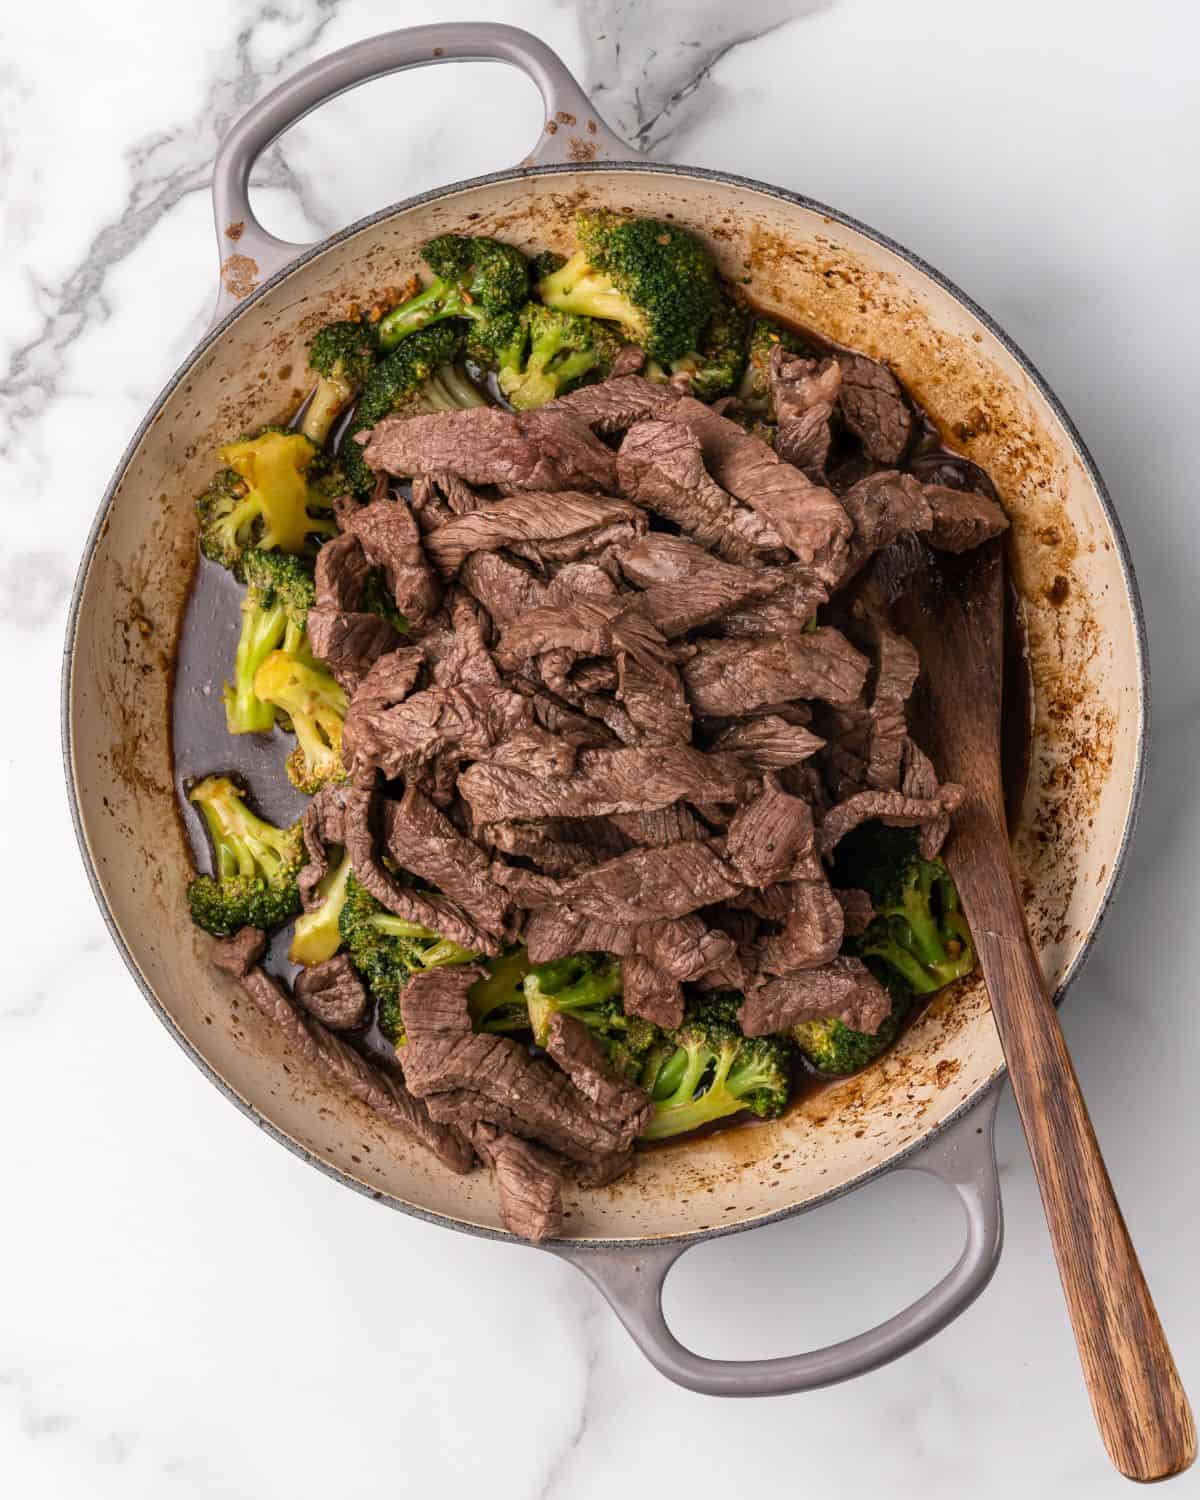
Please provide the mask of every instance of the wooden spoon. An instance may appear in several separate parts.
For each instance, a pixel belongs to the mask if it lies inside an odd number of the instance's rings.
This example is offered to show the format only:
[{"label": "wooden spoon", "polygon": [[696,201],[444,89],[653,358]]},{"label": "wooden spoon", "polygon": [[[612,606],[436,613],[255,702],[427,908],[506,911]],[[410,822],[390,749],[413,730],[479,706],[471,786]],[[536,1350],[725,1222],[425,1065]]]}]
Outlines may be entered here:
[{"label": "wooden spoon", "polygon": [[1094,1413],[1109,1455],[1122,1474],[1137,1481],[1154,1481],[1185,1471],[1196,1457],[1196,1431],[1190,1407],[1106,1170],[1056,1013],[1025,925],[1019,882],[1007,832],[1000,760],[1004,565],[1000,540],[960,556],[935,554],[905,582],[892,616],[920,653],[924,678],[918,710],[927,720],[916,732],[945,780],[961,783],[967,793],[945,853],[974,937],[1042,1200]]}]

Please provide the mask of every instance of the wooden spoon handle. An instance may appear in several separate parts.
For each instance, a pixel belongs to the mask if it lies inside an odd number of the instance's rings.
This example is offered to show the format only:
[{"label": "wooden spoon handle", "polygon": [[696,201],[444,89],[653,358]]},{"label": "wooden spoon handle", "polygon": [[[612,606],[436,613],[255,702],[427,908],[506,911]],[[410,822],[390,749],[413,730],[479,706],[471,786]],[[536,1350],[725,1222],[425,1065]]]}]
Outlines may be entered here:
[{"label": "wooden spoon handle", "polygon": [[1126,1477],[1141,1481],[1160,1480],[1185,1470],[1196,1457],[1196,1431],[1190,1407],[1107,1173],[1068,1050],[1026,929],[1007,840],[999,824],[993,838],[978,839],[981,808],[975,803],[974,816],[960,822],[950,860],[977,947],[1035,1171],[1095,1417],[1112,1462]]}]

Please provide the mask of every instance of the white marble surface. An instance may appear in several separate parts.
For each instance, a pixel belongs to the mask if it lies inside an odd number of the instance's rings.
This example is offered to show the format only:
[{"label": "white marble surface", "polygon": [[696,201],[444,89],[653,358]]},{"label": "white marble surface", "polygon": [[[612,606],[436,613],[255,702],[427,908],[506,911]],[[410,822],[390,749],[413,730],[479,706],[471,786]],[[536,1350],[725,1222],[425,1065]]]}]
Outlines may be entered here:
[{"label": "white marble surface", "polygon": [[[402,0],[209,0],[201,6],[44,0],[5,8],[0,24],[0,405],[5,543],[0,559],[0,649],[10,705],[0,743],[6,975],[0,991],[0,1489],[26,1500],[425,1494],[456,1500],[598,1500],[616,1493],[805,1493],[814,1499],[1028,1495],[1084,1500],[1123,1493],[1094,1436],[1021,1137],[1007,1100],[999,1129],[1009,1240],[994,1286],[957,1325],[910,1358],[849,1387],[775,1402],[724,1404],[677,1391],[652,1374],[581,1277],[544,1256],[458,1237],[383,1211],[311,1171],[245,1122],[164,1037],[109,945],[80,871],[66,814],[57,746],[57,672],[68,590],[86,530],[112,466],[150,398],[205,327],[214,291],[207,171],[221,131],[261,90],[320,52],[391,26],[471,14]],[[966,286],[1026,347],[1075,415],[1117,498],[1146,594],[1155,674],[1154,751],[1140,835],[1118,905],[1064,1017],[1109,1161],[1185,1375],[1200,1394],[1200,1301],[1197,1297],[1197,1018],[1200,713],[1195,459],[1197,19],[1189,0],[1042,0],[742,0],[741,5],[505,0],[486,13],[539,31],[573,66],[612,122],[657,155],[743,172],[802,190],[885,229]],[[683,1335],[711,1353],[776,1354],[852,1331],[920,1290],[957,1247],[956,1211],[933,1183],[899,1178],[810,1217],[693,1251],[670,1284],[669,1311]],[[518,160],[540,123],[533,92],[516,73],[481,66],[376,84],[308,119],[264,163],[257,197],[271,228],[313,238],[402,194]],[[1173,1493],[1200,1495],[1194,1474]]]}]

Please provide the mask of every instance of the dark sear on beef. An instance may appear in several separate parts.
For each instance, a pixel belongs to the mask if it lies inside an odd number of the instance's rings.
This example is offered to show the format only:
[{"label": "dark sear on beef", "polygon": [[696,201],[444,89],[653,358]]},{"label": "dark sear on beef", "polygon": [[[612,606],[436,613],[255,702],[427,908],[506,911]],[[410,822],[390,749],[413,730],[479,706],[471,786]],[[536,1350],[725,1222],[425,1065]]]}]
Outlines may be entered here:
[{"label": "dark sear on beef", "polygon": [[[646,1092],[611,1069],[606,1048],[578,1017],[556,1012],[536,1039],[473,1031],[468,999],[485,959],[536,965],[597,953],[619,967],[624,1014],[672,1033],[704,993],[735,990],[745,1035],[785,1034],[802,1021],[828,1017],[873,1034],[892,1012],[887,990],[846,946],[875,920],[868,892],[830,887],[840,840],[868,820],[915,830],[925,858],[939,851],[964,792],[939,777],[911,734],[907,708],[921,668],[914,648],[888,624],[887,605],[929,546],[957,552],[993,538],[1009,524],[986,475],[967,459],[940,451],[886,364],[830,345],[808,358],[778,342],[770,354],[765,404],[730,396],[713,408],[691,397],[687,377],[643,378],[644,351],[624,348],[610,375],[527,413],[491,407],[387,417],[361,438],[377,483],[371,501],[335,500],[339,533],[318,550],[307,641],[349,698],[341,745],[346,778],[312,797],[304,816],[300,903],[312,913],[341,861],[387,912],[461,946],[469,960],[416,971],[401,990],[400,1074],[364,1056],[373,1005],[345,952],[303,970],[290,997],[260,969],[264,936],[248,927],[213,951],[303,1061],[461,1172],[478,1159],[494,1172],[502,1222],[531,1241],[562,1231],[564,1175],[597,1187],[625,1173],[655,1108]],[[402,632],[365,604],[381,576],[407,624]]]}]

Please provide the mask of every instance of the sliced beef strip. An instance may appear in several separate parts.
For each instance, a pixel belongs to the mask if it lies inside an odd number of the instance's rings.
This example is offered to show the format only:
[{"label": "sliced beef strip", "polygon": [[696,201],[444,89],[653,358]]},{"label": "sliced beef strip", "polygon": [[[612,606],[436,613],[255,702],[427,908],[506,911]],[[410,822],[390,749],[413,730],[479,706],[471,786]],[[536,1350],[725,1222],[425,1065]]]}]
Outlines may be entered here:
[{"label": "sliced beef strip", "polygon": [[869,687],[870,708],[854,705],[831,715],[832,731],[829,758],[838,797],[844,797],[863,790],[896,790],[900,784],[902,750],[906,736],[905,706],[919,675],[920,663],[916,648],[882,619],[866,609],[861,600],[855,605],[855,618],[849,626],[858,644],[869,651],[874,661]]},{"label": "sliced beef strip", "polygon": [[696,656],[681,668],[684,685],[694,711],[704,715],[738,717],[768,705],[795,698],[818,699],[837,704],[853,702],[861,692],[870,663],[837,630],[826,626],[811,632],[758,641],[740,640],[710,640],[702,643]]},{"label": "sliced beef strip", "polygon": [[454,577],[470,553],[533,544],[536,559],[570,560],[615,541],[633,541],[645,528],[645,516],[638,508],[621,499],[573,491],[544,492],[536,491],[489,502],[471,514],[453,519],[427,538],[428,553],[444,577]]},{"label": "sliced beef strip", "polygon": [[933,512],[923,486],[909,475],[892,470],[870,473],[850,486],[841,496],[841,503],[853,522],[854,532],[841,582],[847,581],[875,551],[893,544],[899,537],[927,532],[933,523]]},{"label": "sliced beef strip", "polygon": [[560,1158],[547,1150],[479,1120],[469,1128],[469,1137],[480,1158],[493,1168],[499,1199],[501,1221],[510,1232],[534,1243],[538,1243],[559,1233],[563,1220],[562,1184],[563,1164]]},{"label": "sliced beef strip", "polygon": [[504,688],[469,682],[445,687],[430,687],[390,707],[376,708],[372,705],[360,713],[357,699],[351,705],[343,732],[343,746],[357,764],[364,763],[375,767],[391,778],[417,772],[427,763],[444,757],[453,761],[486,759],[494,747],[517,731],[530,728],[534,722],[529,700]]},{"label": "sliced beef strip", "polygon": [[429,670],[430,685],[436,687],[471,684],[499,687],[502,679],[485,640],[485,628],[490,634],[490,622],[469,593],[456,585],[449,590],[443,615],[446,623],[438,629],[428,631],[423,637],[421,643]]},{"label": "sliced beef strip", "polygon": [[831,420],[842,382],[841,367],[835,359],[806,359],[792,354],[780,343],[773,348],[768,367],[768,377],[777,427],[776,450],[783,459],[798,468],[815,483],[823,484],[832,437]]},{"label": "sliced beef strip", "polygon": [[413,478],[411,490],[411,509],[419,530],[423,537],[451,518],[453,514],[431,475],[418,475]]},{"label": "sliced beef strip", "polygon": [[583,422],[593,432],[606,436],[623,432],[638,422],[663,415],[678,398],[678,392],[671,387],[648,381],[635,372],[617,372],[615,365],[612,376],[604,382],[582,387],[548,404],[546,410],[559,409],[568,411]]},{"label": "sliced beef strip", "polygon": [[614,847],[603,848],[580,837],[578,832],[588,821],[547,820],[542,823],[527,824],[507,822],[487,825],[480,830],[480,836],[501,852],[527,860],[541,873],[556,877],[567,877],[591,867],[607,858],[625,851],[625,841],[618,837]]},{"label": "sliced beef strip", "polygon": [[835,889],[834,894],[842,908],[845,935],[849,937],[857,937],[862,935],[874,919],[874,910],[870,895],[864,890],[857,888]]},{"label": "sliced beef strip", "polygon": [[376,614],[334,610],[313,606],[308,612],[306,626],[313,655],[325,663],[348,696],[352,696],[375,662],[382,656],[396,649],[403,639],[389,622]]},{"label": "sliced beef strip", "polygon": [[617,379],[626,376],[639,374],[646,364],[646,355],[644,349],[634,344],[626,344],[620,349],[614,359],[609,374],[609,379]]},{"label": "sliced beef strip", "polygon": [[626,1014],[645,1019],[666,1030],[673,1030],[682,1024],[684,1012],[684,995],[680,982],[657,968],[641,954],[633,953],[622,960],[623,1004]]},{"label": "sliced beef strip", "polygon": [[586,951],[604,951],[623,958],[639,953],[658,969],[683,983],[695,979],[726,961],[733,952],[733,944],[725,934],[711,929],[696,915],[630,927],[585,916],[560,904],[532,913],[525,926],[525,938],[531,962],[540,963]]},{"label": "sliced beef strip", "polygon": [[852,523],[835,496],[826,488],[814,484],[798,469],[786,462],[765,442],[693,398],[684,398],[669,410],[670,421],[683,425],[699,439],[704,463],[718,484],[734,497],[744,502],[781,537],[786,547],[824,582],[833,582],[841,575]]},{"label": "sliced beef strip", "polygon": [[479,823],[563,817],[595,817],[612,813],[652,811],[682,799],[695,802],[740,802],[748,790],[750,777],[735,756],[708,755],[687,745],[639,749],[581,751],[573,778],[556,781],[524,775],[514,768],[478,764],[470,767],[459,777],[459,788]]},{"label": "sliced beef strip", "polygon": [[976,547],[1007,529],[1009,522],[999,504],[985,495],[928,484],[921,487],[922,491],[932,510],[932,524],[929,531],[929,541],[938,550],[959,553]]},{"label": "sliced beef strip", "polygon": [[584,596],[567,603],[545,604],[524,612],[504,630],[496,646],[496,658],[504,671],[515,672],[526,661],[550,651],[567,650],[575,656],[608,656],[615,649],[613,633],[615,623],[630,604],[629,599],[588,597]]},{"label": "sliced beef strip", "polygon": [[780,569],[756,570],[725,562],[690,539],[662,533],[650,533],[620,554],[620,567],[626,579],[644,590],[640,602],[643,613],[667,639],[716,621],[733,610],[776,593],[784,584]]},{"label": "sliced beef strip", "polygon": [[[579,748],[615,748],[619,742],[616,736],[603,724],[575,710],[539,686],[530,693],[535,719],[540,726],[558,735]],[[524,692],[519,680],[514,678],[514,685]]]},{"label": "sliced beef strip", "polygon": [[462,564],[459,577],[463,585],[488,612],[497,630],[501,630],[526,612],[544,604],[545,585],[522,563],[513,560],[503,552],[478,551],[469,555]]},{"label": "sliced beef strip", "polygon": [[[629,813],[617,813],[605,820],[605,824],[631,845],[644,848],[660,847],[681,842],[699,840],[707,837],[708,829],[684,804],[676,803],[659,809]],[[618,848],[617,853],[626,851]]]},{"label": "sliced beef strip", "polygon": [[814,618],[818,607],[827,602],[829,595],[827,589],[798,565],[777,569],[780,575],[780,586],[763,600],[744,604],[728,612],[716,622],[716,632],[725,637],[744,639],[773,638],[778,635],[801,633]]},{"label": "sliced beef strip", "polygon": [[[459,1132],[436,1123],[400,1079],[369,1063],[318,1021],[302,1014],[290,1000],[280,985],[257,966],[237,976],[256,1007],[280,1030],[293,1050],[306,1062],[315,1066],[326,1078],[366,1105],[372,1112],[431,1150],[448,1168],[461,1174],[472,1170],[475,1154]],[[241,952],[232,961],[218,944],[216,962],[223,967],[242,962]]]},{"label": "sliced beef strip", "polygon": [[[933,764],[910,736],[905,740],[902,753],[900,790],[905,797],[928,800],[937,799],[939,792],[939,784]],[[946,809],[939,815],[930,819],[920,827],[918,837],[919,852],[924,859],[932,859],[936,857],[950,831],[950,814],[953,809]]]},{"label": "sliced beef strip", "polygon": [[365,460],[371,468],[407,477],[425,473],[451,474],[473,485],[496,484],[515,489],[548,492],[575,489],[612,491],[615,485],[614,457],[573,411],[562,407],[515,414],[493,407],[386,418],[371,431],[365,449]]},{"label": "sliced beef strip", "polygon": [[482,971],[472,965],[425,970],[411,977],[399,997],[406,1038],[402,1061],[409,1089],[420,1099],[466,1088],[480,1097],[481,1117],[584,1163],[628,1147],[624,1128],[614,1128],[562,1072],[511,1038],[471,1032],[466,993]]},{"label": "sliced beef strip", "polygon": [[614,630],[617,676],[616,696],[637,731],[637,743],[647,745],[688,744],[692,738],[692,718],[680,673],[662,636],[638,611],[630,610],[616,624]]},{"label": "sliced beef strip", "polygon": [[389,589],[400,611],[415,629],[419,629],[433,616],[441,600],[441,586],[423,551],[420,532],[408,504],[404,500],[375,499],[346,516],[342,529],[357,536],[368,562],[385,570]]},{"label": "sliced beef strip", "polygon": [[371,568],[357,537],[351,532],[344,532],[325,543],[318,551],[314,569],[315,591],[315,607],[331,611],[355,611],[359,606]]},{"label": "sliced beef strip", "polygon": [[812,811],[807,802],[784,791],[775,776],[769,774],[764,777],[761,793],[737,810],[730,825],[726,839],[726,855],[744,886],[760,889],[785,881],[824,879],[816,849]]},{"label": "sliced beef strip", "polygon": [[388,910],[399,916],[428,928],[472,951],[494,956],[501,952],[502,944],[482,928],[459,905],[444,897],[432,897],[398,881],[386,869],[377,853],[374,819],[375,794],[366,789],[352,788],[347,793],[343,829],[344,844],[350,856],[352,870],[358,882]]},{"label": "sliced beef strip", "polygon": [[578,914],[631,927],[646,922],[678,917],[725,899],[740,890],[742,882],[734,869],[707,842],[678,842],[657,848],[636,849],[578,874],[564,884],[560,893],[561,900]]},{"label": "sliced beef strip", "polygon": [[821,967],[837,956],[844,934],[844,914],[822,871],[816,880],[793,880],[784,887],[788,904],[781,931],[764,939],[759,947],[759,964],[762,971],[769,974],[788,975]]},{"label": "sliced beef strip", "polygon": [[244,927],[231,937],[213,941],[210,946],[211,959],[215,966],[240,980],[259,962],[266,950],[266,934],[263,930],[252,927]]},{"label": "sliced beef strip", "polygon": [[737,1015],[745,1036],[758,1036],[782,1032],[802,1021],[815,1019],[836,1018],[855,1031],[874,1034],[890,1013],[891,1003],[886,991],[858,958],[839,956],[823,967],[771,980],[752,990],[746,997]]},{"label": "sliced beef strip", "polygon": [[713,745],[714,750],[736,754],[753,771],[765,772],[778,770],[803,762],[823,747],[824,741],[803,726],[788,723],[781,715],[767,713],[760,717],[737,722],[719,734]]},{"label": "sliced beef strip", "polygon": [[842,376],[838,405],[847,428],[860,439],[869,458],[880,464],[895,464],[901,459],[909,444],[913,427],[913,416],[898,381],[885,364],[860,354],[839,351],[837,357]]},{"label": "sliced beef strip", "polygon": [[559,1012],[552,1017],[545,1044],[550,1057],[563,1069],[577,1089],[594,1107],[606,1125],[624,1140],[621,1150],[627,1150],[648,1123],[653,1114],[653,1104],[646,1091],[613,1071],[602,1047],[585,1025],[576,1017]]},{"label": "sliced beef strip", "polygon": [[332,1031],[356,1029],[365,1022],[369,1004],[368,997],[346,954],[341,953],[302,970],[293,983],[294,996],[307,1012]]},{"label": "sliced beef strip", "polygon": [[299,873],[298,884],[304,910],[311,911],[322,903],[317,887],[331,869],[330,847],[344,844],[344,811],[350,789],[343,784],[328,783],[307,804],[301,823],[308,858]]},{"label": "sliced beef strip", "polygon": [[498,938],[503,932],[510,904],[507,894],[494,883],[490,874],[490,860],[483,850],[457,830],[447,817],[410,781],[400,801],[384,801],[381,805],[381,828],[383,848],[400,868],[435,886],[443,894],[459,905],[481,927]]},{"label": "sliced beef strip", "polygon": [[735,562],[753,558],[775,560],[785,555],[782,536],[769,522],[746,506],[739,505],[713,478],[705,467],[700,439],[694,432],[671,421],[646,421],[631,428],[623,440],[616,460],[621,493],[679,527],[698,543]]},{"label": "sliced beef strip", "polygon": [[964,793],[961,787],[953,783],[943,783],[929,799],[906,796],[903,790],[886,792],[866,791],[855,795],[833,807],[822,820],[819,831],[819,843],[822,855],[829,859],[842,838],[864,822],[877,818],[889,826],[919,828],[929,825],[940,830],[944,825],[948,831],[948,818],[961,803]]}]

